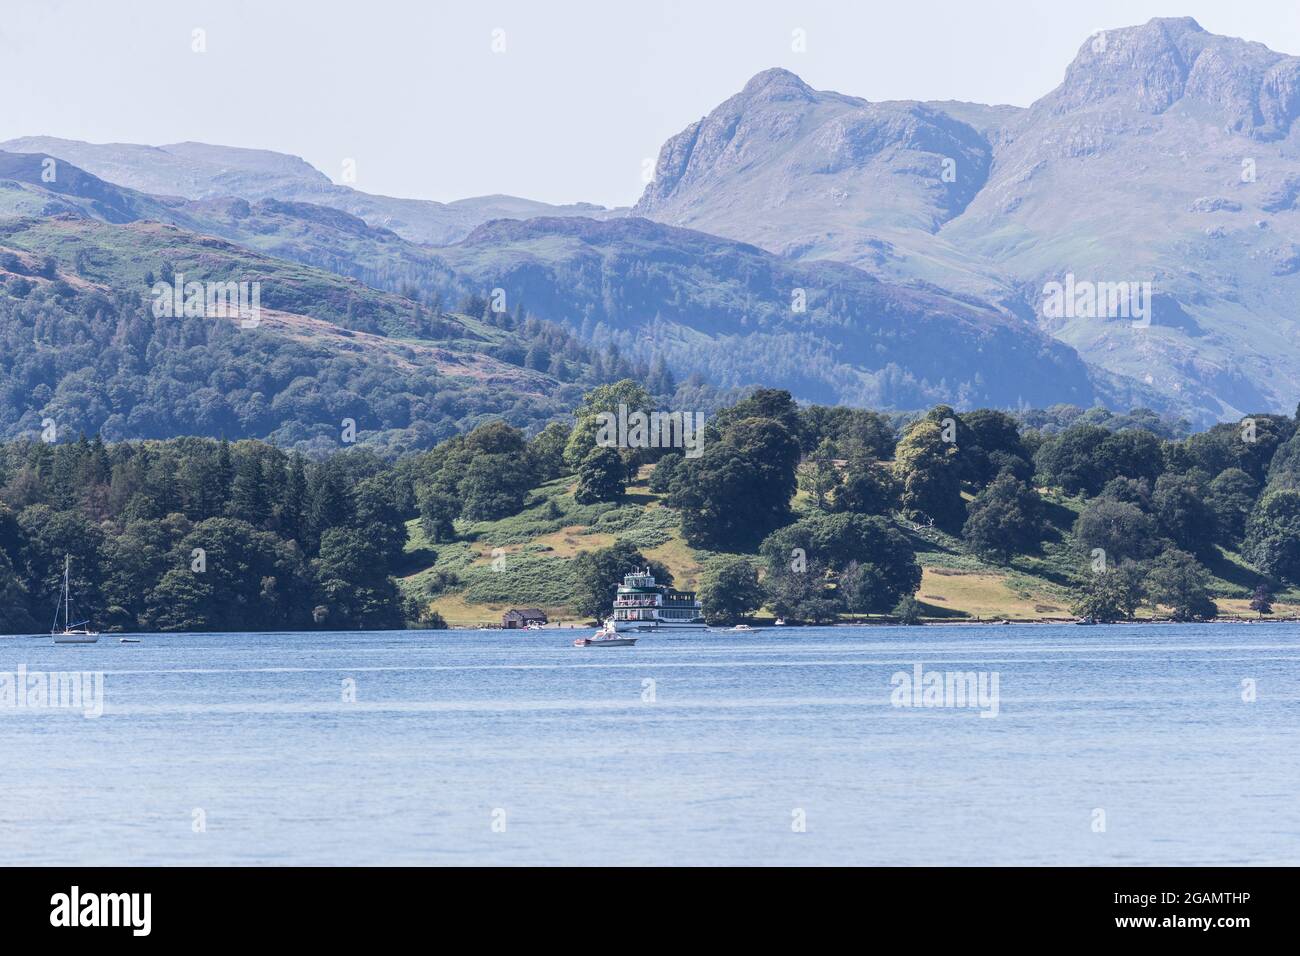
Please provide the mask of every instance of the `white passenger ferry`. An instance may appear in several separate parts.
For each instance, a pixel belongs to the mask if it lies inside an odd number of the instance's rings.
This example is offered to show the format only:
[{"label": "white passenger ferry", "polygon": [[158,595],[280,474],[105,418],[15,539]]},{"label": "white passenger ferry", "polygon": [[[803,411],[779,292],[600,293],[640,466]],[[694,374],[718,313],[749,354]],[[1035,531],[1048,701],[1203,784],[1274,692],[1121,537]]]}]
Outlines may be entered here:
[{"label": "white passenger ferry", "polygon": [[694,592],[680,591],[658,584],[648,568],[626,575],[622,584],[618,587],[614,603],[614,620],[620,630],[646,630],[701,629],[705,627],[701,603]]}]

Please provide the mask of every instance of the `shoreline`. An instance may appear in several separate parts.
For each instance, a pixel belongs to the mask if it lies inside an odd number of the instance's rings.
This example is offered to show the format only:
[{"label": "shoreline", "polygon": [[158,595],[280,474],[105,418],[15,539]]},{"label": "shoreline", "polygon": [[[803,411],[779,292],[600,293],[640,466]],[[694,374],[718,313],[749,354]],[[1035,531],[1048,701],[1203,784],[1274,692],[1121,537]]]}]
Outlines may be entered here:
[{"label": "shoreline", "polygon": [[[434,636],[448,631],[475,632],[483,631],[513,635],[532,633],[581,631],[598,625],[550,625],[539,629],[468,626],[450,626],[444,629],[411,628],[367,630],[319,630],[313,629],[262,631],[222,631],[128,632],[102,633],[100,644],[117,644],[120,637],[147,637],[151,638],[229,634],[295,635],[306,634],[420,634]],[[1063,626],[1078,625],[1078,619],[1000,620],[984,620],[924,621],[909,625],[888,621],[842,622],[823,624],[751,624],[752,630],[735,632],[727,625],[685,630],[679,629],[664,633],[709,634],[732,633],[742,634],[763,631],[793,631],[851,627],[874,628],[1026,626]],[[1261,619],[1241,618],[1218,618],[1209,620],[1177,621],[1170,619],[1139,619],[1083,625],[1104,627],[1115,626],[1300,624],[1300,617],[1266,617]],[[0,640],[49,639],[49,634],[0,634]],[[54,645],[50,646],[91,647],[98,645]],[[643,636],[652,635],[655,631],[647,631]]]}]

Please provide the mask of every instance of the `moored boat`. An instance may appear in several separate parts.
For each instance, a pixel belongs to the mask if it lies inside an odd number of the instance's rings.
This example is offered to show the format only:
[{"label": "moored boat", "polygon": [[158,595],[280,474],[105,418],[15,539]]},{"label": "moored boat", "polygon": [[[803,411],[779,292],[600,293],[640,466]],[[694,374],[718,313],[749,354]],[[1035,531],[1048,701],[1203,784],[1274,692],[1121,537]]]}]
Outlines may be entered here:
[{"label": "moored boat", "polygon": [[56,612],[52,626],[51,635],[55,644],[93,644],[98,642],[99,632],[89,630],[87,620],[73,625],[70,620],[70,555],[65,555],[65,569],[62,598],[61,602],[65,625],[61,632],[57,629],[60,607],[56,604]]}]

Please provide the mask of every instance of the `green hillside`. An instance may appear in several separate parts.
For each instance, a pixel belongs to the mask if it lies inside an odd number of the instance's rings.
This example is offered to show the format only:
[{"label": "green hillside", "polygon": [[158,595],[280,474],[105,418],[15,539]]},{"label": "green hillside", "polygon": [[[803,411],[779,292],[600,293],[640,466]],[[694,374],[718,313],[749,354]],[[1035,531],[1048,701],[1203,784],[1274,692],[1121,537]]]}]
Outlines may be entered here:
[{"label": "green hillside", "polygon": [[[578,623],[571,602],[575,587],[570,559],[624,540],[671,569],[677,587],[697,588],[705,571],[723,555],[686,545],[676,515],[646,484],[648,466],[629,487],[625,502],[579,506],[573,499],[574,477],[563,478],[535,488],[524,511],[499,521],[457,522],[458,541],[431,546],[416,519],[407,523],[406,561],[398,581],[407,595],[439,612],[453,628],[500,624],[501,613],[513,607],[541,607],[553,623]],[[958,537],[896,517],[893,521],[908,534],[924,572],[917,596],[925,621],[943,622],[1072,620],[1072,592],[1081,582],[1088,558],[1069,530],[1082,509],[1082,500],[1046,493],[1048,529],[1040,554],[1014,556],[1005,567],[977,557]],[[1209,563],[1211,590],[1223,616],[1253,617],[1247,598],[1258,577],[1236,554],[1218,551],[1219,561]],[[1274,606],[1276,618],[1300,618],[1300,588],[1281,592]],[[803,492],[795,500],[796,514],[807,514],[814,510]],[[851,619],[886,622],[888,616],[870,615]],[[1155,612],[1144,607],[1137,616],[1150,619]]]},{"label": "green hillside", "polygon": [[553,620],[574,618],[571,603],[575,587],[570,561],[575,554],[606,547],[618,540],[627,541],[671,569],[678,584],[685,587],[697,585],[700,572],[714,555],[688,548],[681,539],[677,515],[661,503],[660,496],[651,493],[643,482],[629,485],[625,502],[580,505],[573,499],[574,478],[568,477],[544,484],[533,491],[523,512],[504,519],[473,523],[457,521],[457,542],[430,545],[417,520],[408,522],[407,567],[399,582],[408,594],[431,603],[453,626],[489,623],[510,607],[541,606]]},{"label": "green hillside", "polygon": [[[473,317],[441,311],[320,269],[250,251],[224,240],[153,222],[112,224],[82,217],[0,219],[0,440],[36,434],[47,417],[67,429],[117,440],[185,434],[264,439],[321,450],[338,446],[342,420],[355,420],[358,442],[398,449],[424,449],[493,417],[521,427],[540,426],[574,405],[584,384],[599,380],[595,354],[557,326],[510,315]],[[256,328],[245,327],[238,318],[156,316],[153,284],[178,281],[258,283],[261,313]]]}]

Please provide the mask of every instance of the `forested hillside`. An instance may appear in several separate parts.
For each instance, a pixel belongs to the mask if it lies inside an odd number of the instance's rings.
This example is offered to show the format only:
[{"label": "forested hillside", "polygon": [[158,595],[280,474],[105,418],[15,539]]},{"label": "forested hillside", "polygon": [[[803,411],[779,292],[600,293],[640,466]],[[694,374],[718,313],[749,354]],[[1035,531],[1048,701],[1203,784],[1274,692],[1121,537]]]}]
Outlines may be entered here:
[{"label": "forested hillside", "polygon": [[531,436],[499,419],[392,461],[369,449],[347,448],[317,460],[261,442],[188,438],[165,441],[23,440],[0,446],[0,631],[38,632],[54,605],[64,556],[71,556],[76,604],[99,626],[119,630],[215,630],[426,626],[488,621],[504,607],[538,604],[572,620],[601,616],[621,575],[645,562],[683,586],[699,586],[710,621],[734,621],[765,612],[796,622],[1088,616],[1102,621],[1154,615],[1188,621],[1230,614],[1292,613],[1300,572],[1300,434],[1292,418],[1263,414],[1190,436],[1141,408],[1124,417],[1060,408],[1015,417],[987,408],[959,414],[945,405],[904,419],[847,407],[799,406],[784,391],[760,390],[709,417],[700,455],[686,458],[679,449],[600,444],[599,415],[619,409],[652,410],[657,400],[633,379],[590,388],[568,418]]},{"label": "forested hillside", "polygon": [[[255,437],[320,452],[339,448],[350,420],[356,441],[400,451],[427,447],[497,416],[519,427],[538,428],[572,408],[585,386],[635,375],[671,396],[677,385],[663,363],[629,362],[613,349],[590,349],[561,327],[529,317],[521,308],[496,311],[484,297],[470,296],[458,305],[472,314],[446,312],[438,299],[423,301],[377,291],[362,284],[159,223],[105,224],[88,218],[0,220],[0,438],[36,437],[50,421],[65,435],[100,434],[108,441],[188,435],[235,438]],[[154,314],[153,285],[178,281],[258,282],[261,316],[252,329],[236,318]]]},{"label": "forested hillside", "polygon": [[[711,619],[733,621],[760,612],[805,622],[844,619],[1069,619],[1073,613],[1105,621],[1157,615],[1189,620],[1219,614],[1256,615],[1280,594],[1294,602],[1300,567],[1289,546],[1300,497],[1285,490],[1295,468],[1295,421],[1267,414],[1195,435],[1140,408],[1125,416],[1062,407],[1018,416],[985,409],[960,414],[943,405],[924,415],[891,418],[863,410],[795,405],[781,392],[762,390],[711,420],[708,447],[698,460],[648,449],[622,451],[620,465],[598,448],[571,476],[543,484],[506,518],[472,515],[441,522],[428,512],[412,528],[411,555],[437,548],[437,558],[403,581],[408,591],[458,624],[485,622],[509,606],[537,604],[566,619],[599,614],[599,595],[612,593],[609,573],[592,578],[589,568],[654,560],[684,586],[700,587]],[[582,423],[615,400],[609,389],[590,394],[565,452],[570,468],[581,459],[576,447],[593,433]],[[616,391],[623,402],[646,401],[630,386]]]}]

